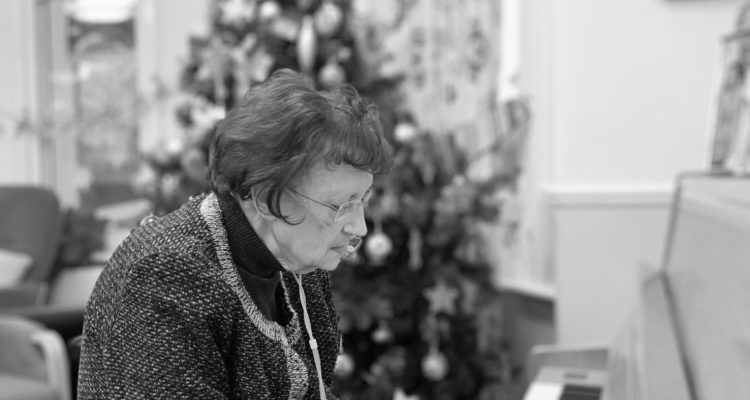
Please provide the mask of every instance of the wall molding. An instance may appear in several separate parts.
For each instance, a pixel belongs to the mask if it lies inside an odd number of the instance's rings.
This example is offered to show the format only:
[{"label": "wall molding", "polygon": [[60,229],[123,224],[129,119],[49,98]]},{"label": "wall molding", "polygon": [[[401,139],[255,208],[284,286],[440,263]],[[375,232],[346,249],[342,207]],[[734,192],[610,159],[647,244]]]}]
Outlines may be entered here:
[{"label": "wall molding", "polygon": [[548,283],[535,281],[529,278],[518,278],[508,277],[501,279],[499,287],[506,292],[511,292],[533,298],[554,302],[557,297],[557,289],[555,285]]},{"label": "wall molding", "polygon": [[673,199],[673,187],[670,183],[662,185],[552,185],[544,187],[540,190],[541,201],[538,205],[538,213],[536,222],[532,228],[535,240],[532,251],[539,255],[532,266],[526,266],[531,270],[524,272],[515,270],[502,276],[499,284],[503,290],[519,293],[527,296],[554,301],[558,295],[558,283],[534,279],[551,274],[557,276],[557,265],[556,244],[559,232],[555,222],[557,213],[567,210],[588,211],[600,211],[603,207],[615,212],[627,212],[636,209],[670,209]]},{"label": "wall molding", "polygon": [[673,185],[615,185],[609,186],[601,185],[579,186],[570,185],[562,186],[550,186],[543,188],[542,192],[547,206],[554,209],[565,208],[617,207],[669,207],[673,199]]}]

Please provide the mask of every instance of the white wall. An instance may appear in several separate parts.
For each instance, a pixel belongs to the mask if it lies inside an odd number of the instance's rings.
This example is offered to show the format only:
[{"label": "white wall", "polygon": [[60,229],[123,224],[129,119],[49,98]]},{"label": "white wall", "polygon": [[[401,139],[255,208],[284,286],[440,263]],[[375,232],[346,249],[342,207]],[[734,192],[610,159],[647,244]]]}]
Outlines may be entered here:
[{"label": "white wall", "polygon": [[553,119],[557,133],[554,143],[554,181],[569,184],[662,184],[671,180],[675,171],[702,166],[705,149],[706,113],[720,34],[730,31],[738,2],[727,1],[609,0],[580,0],[575,2],[553,2],[555,79],[554,98],[555,110]]},{"label": "white wall", "polygon": [[658,266],[664,238],[673,179],[679,171],[705,168],[708,111],[721,35],[731,30],[740,0],[693,1],[681,0],[580,0],[574,1],[530,0],[523,2],[522,85],[529,93],[535,120],[529,145],[528,168],[523,186],[528,200],[525,221],[526,253],[531,276],[555,276],[557,339],[561,343],[610,341],[635,303],[637,271],[640,263]]},{"label": "white wall", "polygon": [[32,118],[37,110],[35,93],[35,56],[33,46],[32,2],[21,0],[0,1],[0,52],[3,60],[0,64],[0,184],[41,183],[43,179],[40,160],[42,152],[41,143],[28,131],[21,133],[17,131],[18,122],[25,114]]},{"label": "white wall", "polygon": [[[144,95],[144,99],[149,102],[142,115],[140,128],[145,134],[141,135],[140,142],[141,149],[153,150],[167,139],[181,136],[182,132],[175,115],[175,108],[180,102],[179,80],[182,67],[188,59],[190,35],[205,35],[209,29],[209,0],[140,0],[138,31],[139,89]],[[165,97],[160,100],[155,97],[157,89],[156,82],[163,86]]]}]

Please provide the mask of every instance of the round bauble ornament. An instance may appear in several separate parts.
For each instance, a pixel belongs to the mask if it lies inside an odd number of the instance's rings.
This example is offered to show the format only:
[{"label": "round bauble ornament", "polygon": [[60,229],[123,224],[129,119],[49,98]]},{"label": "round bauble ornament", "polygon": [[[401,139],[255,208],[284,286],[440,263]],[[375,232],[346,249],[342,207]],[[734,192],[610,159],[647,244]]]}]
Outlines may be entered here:
[{"label": "round bauble ornament", "polygon": [[335,4],[330,0],[326,0],[318,9],[315,13],[314,17],[315,21],[315,27],[320,37],[326,38],[334,35],[341,27],[343,20],[343,12],[340,7]]},{"label": "round bauble ornament", "polygon": [[312,17],[308,15],[303,18],[299,32],[296,45],[297,60],[301,71],[308,74],[311,72],[314,66],[317,50],[317,39],[314,29]]},{"label": "round bauble ornament", "polygon": [[342,46],[335,52],[335,56],[338,61],[344,63],[348,62],[352,57],[352,49],[348,46]]},{"label": "round bauble ornament", "polygon": [[389,342],[393,338],[393,334],[385,321],[380,321],[378,327],[373,331],[371,336],[373,341],[376,343],[381,344]]},{"label": "round bauble ornament", "polygon": [[165,168],[179,162],[180,156],[185,148],[185,141],[183,138],[175,137],[166,141],[163,145],[158,147],[153,154],[154,161],[160,166]]},{"label": "round bauble ornament", "polygon": [[423,376],[432,381],[438,381],[443,379],[447,375],[449,367],[447,358],[439,350],[430,350],[428,354],[424,358],[421,365]]},{"label": "round bauble ornament", "polygon": [[394,138],[398,141],[403,143],[408,142],[417,137],[419,133],[419,129],[413,123],[405,122],[400,122],[395,126],[394,131]]},{"label": "round bauble ornament", "polygon": [[382,264],[387,256],[391,253],[393,247],[391,239],[380,230],[378,230],[368,237],[365,246],[365,251],[371,264],[376,265]]},{"label": "round bauble ornament", "polygon": [[354,372],[355,366],[354,360],[349,354],[345,353],[340,353],[337,357],[334,372],[338,377],[342,378],[346,378],[350,376]]},{"label": "round bauble ornament", "polygon": [[250,22],[254,19],[256,10],[254,2],[248,2],[244,0],[226,0],[219,3],[220,16],[220,20],[228,25],[241,26]]},{"label": "round bauble ornament", "polygon": [[344,83],[346,79],[346,73],[342,67],[338,63],[331,61],[329,61],[321,68],[319,73],[318,80],[322,87],[329,89]]},{"label": "round bauble ornament", "polygon": [[258,17],[261,22],[268,22],[273,20],[280,16],[282,12],[282,9],[280,5],[277,1],[269,0],[261,3],[258,13]]}]

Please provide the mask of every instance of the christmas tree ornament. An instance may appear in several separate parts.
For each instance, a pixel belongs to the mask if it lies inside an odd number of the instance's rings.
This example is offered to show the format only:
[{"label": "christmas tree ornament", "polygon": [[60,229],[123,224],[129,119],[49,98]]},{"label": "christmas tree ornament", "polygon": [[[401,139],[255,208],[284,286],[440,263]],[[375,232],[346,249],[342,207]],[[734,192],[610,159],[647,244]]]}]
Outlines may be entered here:
[{"label": "christmas tree ornament", "polygon": [[350,47],[346,46],[340,46],[337,51],[336,50],[335,56],[340,62],[344,63],[350,60],[352,55],[352,50]]},{"label": "christmas tree ornament", "polygon": [[256,11],[255,9],[256,5],[256,1],[236,0],[224,0],[219,4],[220,16],[220,21],[228,25],[241,26],[250,22],[254,19]]},{"label": "christmas tree ornament", "polygon": [[294,42],[298,40],[301,26],[300,25],[300,19],[292,15],[288,15],[282,12],[281,15],[271,21],[268,29],[270,34],[276,37],[284,40],[288,42]]},{"label": "christmas tree ornament", "polygon": [[317,40],[314,27],[313,16],[306,15],[302,20],[297,39],[296,48],[297,61],[301,71],[307,74],[311,72],[315,64],[315,60],[317,52]]},{"label": "christmas tree ornament", "polygon": [[418,136],[419,132],[417,126],[412,123],[408,122],[400,122],[395,126],[394,131],[394,138],[398,141],[403,143],[408,142]]},{"label": "christmas tree ornament", "polygon": [[328,89],[335,87],[342,84],[346,81],[346,73],[344,69],[336,62],[330,59],[320,70],[318,78],[319,82],[323,88]]},{"label": "christmas tree ornament", "polygon": [[382,265],[389,254],[391,253],[393,246],[391,239],[384,233],[380,227],[377,227],[374,233],[367,236],[365,247],[365,252],[370,263],[377,266]]},{"label": "christmas tree ornament", "polygon": [[315,27],[317,32],[320,37],[327,38],[333,36],[341,27],[343,20],[343,12],[340,7],[330,0],[324,0],[323,4],[318,8],[314,15]]},{"label": "christmas tree ornament", "polygon": [[153,155],[154,161],[160,166],[165,168],[170,166],[178,160],[185,147],[185,140],[181,137],[172,137],[165,142],[162,146],[157,147]]},{"label": "christmas tree ornament", "polygon": [[233,63],[240,63],[244,61],[248,54],[249,54],[258,46],[259,42],[259,38],[258,34],[251,32],[247,33],[236,47],[227,49]]},{"label": "christmas tree ornament", "polygon": [[414,271],[418,271],[422,266],[423,262],[422,258],[422,254],[423,244],[422,235],[418,228],[414,227],[411,227],[410,230],[408,246],[409,250],[409,260],[408,264],[410,269]]},{"label": "christmas tree ornament", "polygon": [[355,366],[354,360],[351,355],[345,352],[338,354],[334,370],[334,374],[340,378],[347,378],[354,372]]},{"label": "christmas tree ornament", "polygon": [[421,365],[422,373],[425,378],[432,381],[438,381],[443,379],[447,374],[449,369],[448,358],[436,348],[433,347],[423,359]]},{"label": "christmas tree ornament", "polygon": [[387,324],[384,320],[380,320],[377,328],[373,331],[371,336],[373,341],[376,343],[381,344],[389,342],[393,337],[393,333],[390,329]]},{"label": "christmas tree ornament", "polygon": [[270,74],[272,68],[276,60],[274,56],[269,53],[265,48],[261,47],[252,52],[252,53],[247,59],[243,66],[244,73],[251,82],[260,82],[265,80]]},{"label": "christmas tree ornament", "polygon": [[282,12],[282,9],[278,2],[273,0],[268,0],[261,3],[258,12],[258,17],[260,21],[265,23],[274,20],[280,16]]},{"label": "christmas tree ornament", "polygon": [[455,307],[455,303],[458,296],[458,291],[451,287],[441,280],[434,286],[426,289],[423,292],[424,297],[428,299],[431,313],[438,313],[443,312],[449,315],[453,315],[456,311]]},{"label": "christmas tree ornament", "polygon": [[219,121],[225,117],[226,112],[225,107],[212,104],[206,101],[198,101],[196,105],[192,108],[191,118],[196,129],[202,133],[211,128]]},{"label": "christmas tree ornament", "polygon": [[399,387],[394,390],[393,396],[393,400],[419,400],[419,394],[407,395],[405,392],[401,387]]}]

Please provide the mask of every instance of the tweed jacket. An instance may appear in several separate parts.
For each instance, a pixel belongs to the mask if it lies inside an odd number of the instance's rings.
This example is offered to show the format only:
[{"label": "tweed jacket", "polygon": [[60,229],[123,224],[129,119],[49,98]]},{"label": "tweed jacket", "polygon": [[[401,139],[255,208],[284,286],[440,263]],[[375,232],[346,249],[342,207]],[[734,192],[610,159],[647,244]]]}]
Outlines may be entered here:
[{"label": "tweed jacket", "polygon": [[[272,321],[262,314],[243,285],[230,251],[216,194],[209,194],[195,198],[173,213],[140,226],[120,245],[106,265],[87,304],[84,326],[79,374],[78,399],[319,399],[317,374],[304,325],[297,283],[290,272],[282,272],[281,282],[288,318],[280,323]],[[314,336],[320,348],[323,375],[328,399],[335,399],[329,388],[340,343],[329,278],[325,271],[316,271],[302,276]]]}]

